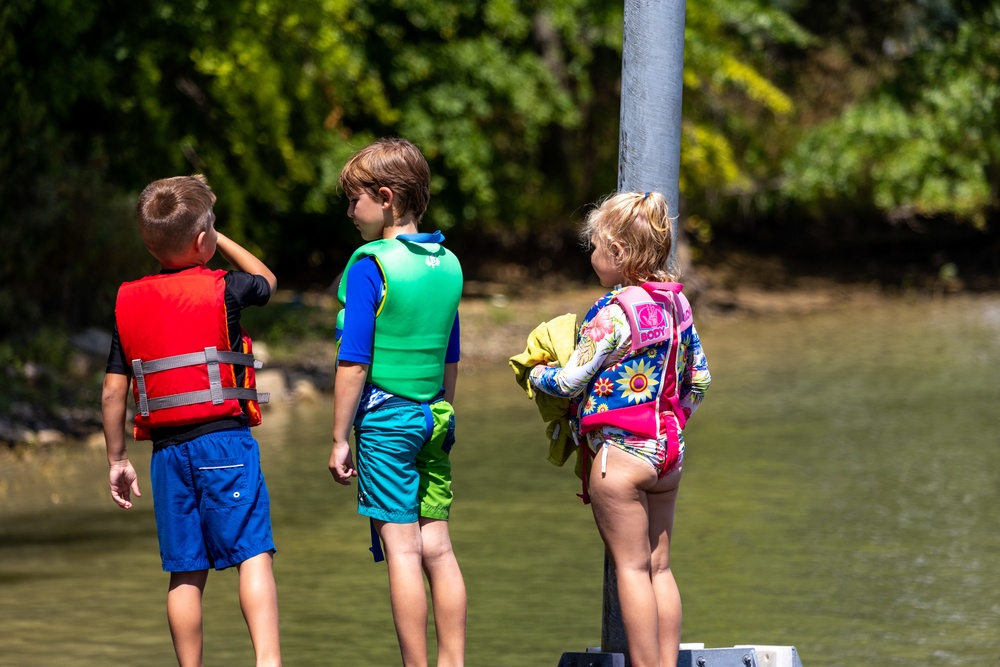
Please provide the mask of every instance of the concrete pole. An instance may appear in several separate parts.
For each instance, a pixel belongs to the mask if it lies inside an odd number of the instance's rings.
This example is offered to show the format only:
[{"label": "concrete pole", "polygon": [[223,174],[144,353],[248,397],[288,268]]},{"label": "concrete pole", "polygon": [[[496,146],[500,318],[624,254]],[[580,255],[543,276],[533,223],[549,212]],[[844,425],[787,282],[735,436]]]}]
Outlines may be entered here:
[{"label": "concrete pole", "polygon": [[[658,191],[666,196],[672,216],[678,212],[685,13],[685,0],[625,0],[624,13],[618,191]],[[602,651],[625,654],[628,664],[628,652],[614,572],[610,557],[606,555],[602,634]],[[672,259],[677,260],[675,243]]]}]

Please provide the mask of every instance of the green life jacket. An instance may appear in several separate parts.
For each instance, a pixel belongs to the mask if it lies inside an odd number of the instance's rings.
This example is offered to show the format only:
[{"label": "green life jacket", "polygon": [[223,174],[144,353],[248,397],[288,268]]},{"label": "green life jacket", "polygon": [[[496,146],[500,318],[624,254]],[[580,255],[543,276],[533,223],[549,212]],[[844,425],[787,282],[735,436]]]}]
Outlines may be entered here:
[{"label": "green life jacket", "polygon": [[[460,263],[454,254],[437,243],[418,243],[396,239],[384,239],[368,243],[354,252],[345,269],[338,291],[338,299],[346,306],[348,272],[356,262],[366,257],[372,257],[377,261],[385,283],[384,295],[377,311],[372,358],[368,373],[368,381],[393,394],[418,401],[428,401],[440,391],[443,384],[445,356],[461,295],[463,282]],[[338,314],[338,329],[343,329],[344,310]]]}]

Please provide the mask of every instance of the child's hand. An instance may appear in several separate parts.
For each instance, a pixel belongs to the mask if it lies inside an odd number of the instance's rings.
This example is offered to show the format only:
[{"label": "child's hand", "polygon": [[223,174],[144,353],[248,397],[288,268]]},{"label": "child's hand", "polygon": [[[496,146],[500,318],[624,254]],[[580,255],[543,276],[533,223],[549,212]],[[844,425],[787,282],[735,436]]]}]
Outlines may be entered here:
[{"label": "child's hand", "polygon": [[130,509],[132,505],[130,493],[134,493],[137,497],[141,497],[138,485],[136,472],[130,462],[127,460],[115,462],[110,465],[109,477],[111,496],[122,509]]},{"label": "child's hand", "polygon": [[351,485],[350,479],[357,476],[357,471],[354,466],[349,443],[345,441],[334,443],[329,462],[328,467],[336,482],[343,485]]}]

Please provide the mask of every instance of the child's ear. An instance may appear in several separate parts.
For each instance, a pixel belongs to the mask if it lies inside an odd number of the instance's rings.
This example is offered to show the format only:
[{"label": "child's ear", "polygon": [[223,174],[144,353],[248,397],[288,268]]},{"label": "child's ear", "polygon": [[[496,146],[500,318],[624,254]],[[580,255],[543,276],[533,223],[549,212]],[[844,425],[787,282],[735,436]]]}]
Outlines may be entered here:
[{"label": "child's ear", "polygon": [[382,209],[391,209],[394,199],[394,192],[389,188],[384,186],[379,188],[378,192],[382,200]]},{"label": "child's ear", "polygon": [[623,256],[623,247],[618,241],[614,241],[610,244],[609,249],[610,255],[616,260],[621,261],[621,257]]},{"label": "child's ear", "polygon": [[205,242],[207,235],[207,231],[201,231],[196,237],[194,241],[194,248],[197,253],[202,253],[205,247]]}]

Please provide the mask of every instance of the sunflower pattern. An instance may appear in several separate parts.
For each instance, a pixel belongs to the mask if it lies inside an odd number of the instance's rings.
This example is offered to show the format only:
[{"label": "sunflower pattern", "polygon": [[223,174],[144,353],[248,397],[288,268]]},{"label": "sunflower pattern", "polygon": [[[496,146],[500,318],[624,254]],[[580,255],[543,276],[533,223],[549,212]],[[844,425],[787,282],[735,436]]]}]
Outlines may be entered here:
[{"label": "sunflower pattern", "polygon": [[654,392],[659,383],[654,374],[659,370],[655,363],[647,367],[645,359],[640,359],[636,362],[631,364],[625,364],[623,371],[616,382],[620,387],[621,395],[629,402],[639,403],[653,399]]}]

